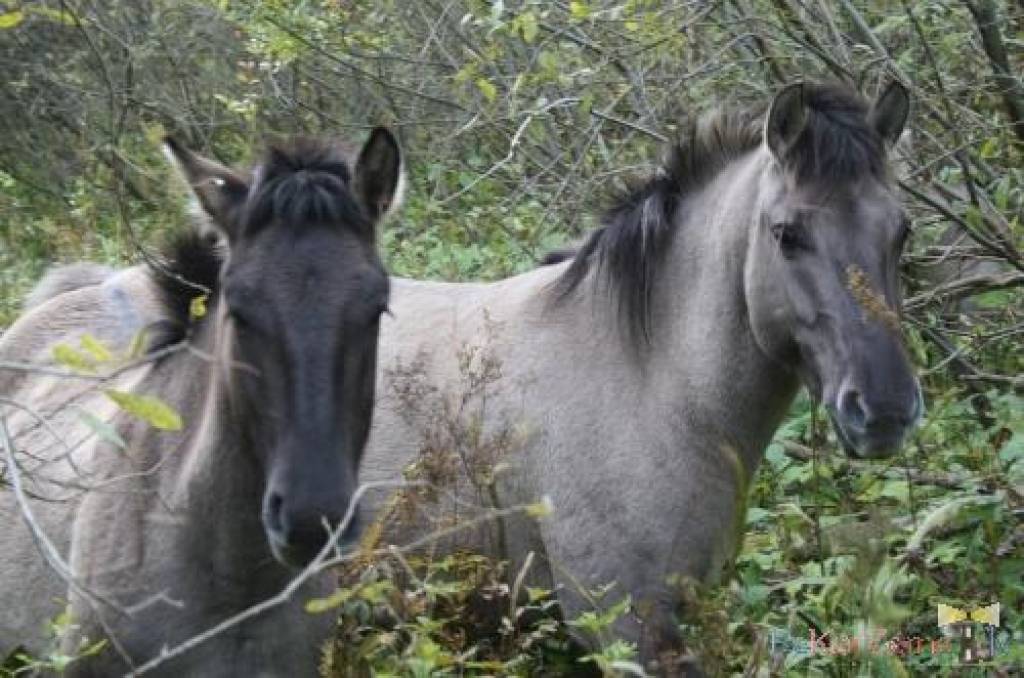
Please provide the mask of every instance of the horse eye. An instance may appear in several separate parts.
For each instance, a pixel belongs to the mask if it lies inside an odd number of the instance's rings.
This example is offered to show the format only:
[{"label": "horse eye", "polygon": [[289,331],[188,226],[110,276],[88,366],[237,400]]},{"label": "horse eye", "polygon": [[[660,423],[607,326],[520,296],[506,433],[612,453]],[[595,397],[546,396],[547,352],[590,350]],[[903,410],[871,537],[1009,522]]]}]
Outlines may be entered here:
[{"label": "horse eye", "polygon": [[791,222],[782,222],[774,224],[771,228],[772,235],[778,243],[783,252],[791,252],[804,246],[805,242],[802,229],[799,225]]}]

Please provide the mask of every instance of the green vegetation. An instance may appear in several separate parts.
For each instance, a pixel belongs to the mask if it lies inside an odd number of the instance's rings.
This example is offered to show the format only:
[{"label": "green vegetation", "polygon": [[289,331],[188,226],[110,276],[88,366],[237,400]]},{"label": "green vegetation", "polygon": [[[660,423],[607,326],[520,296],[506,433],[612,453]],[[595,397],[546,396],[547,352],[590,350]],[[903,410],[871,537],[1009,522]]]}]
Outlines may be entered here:
[{"label": "green vegetation", "polygon": [[[938,638],[936,603],[966,608],[1001,603],[1000,651],[994,661],[958,675],[1008,675],[1024,666],[1024,371],[1021,249],[1024,235],[1024,11],[1011,0],[927,0],[922,2],[735,0],[720,2],[465,0],[446,2],[116,0],[110,2],[24,2],[0,6],[0,328],[14,322],[21,298],[51,261],[89,259],[125,265],[186,221],[156,146],[162,133],[177,134],[195,147],[233,162],[268,134],[306,133],[356,138],[372,124],[391,124],[403,137],[411,183],[405,210],[380,235],[389,265],[395,274],[438,279],[492,279],[529,269],[540,255],[591,228],[610,195],[655,166],[660,145],[690,119],[717,104],[764,102],[780,84],[797,78],[847,79],[872,93],[890,76],[910,84],[915,98],[914,135],[900,152],[907,200],[916,224],[903,266],[907,303],[904,331],[923,376],[929,418],[902,455],[884,464],[845,459],[821,414],[809,401],[798,402],[752,483],[743,548],[717,587],[679,581],[685,636],[711,675],[945,675],[956,655],[893,645],[890,651],[840,652],[842,639]],[[609,635],[610,618],[559,620],[549,592],[516,586],[518,572],[471,553],[436,559],[384,557],[360,563],[320,614],[341,612],[336,639],[325,650],[324,675],[554,675],[583,670],[634,673],[632,649]],[[569,642],[571,627],[586,627],[606,640],[602,651],[586,657]],[[837,652],[782,652],[789,639],[819,639],[827,633]]]}]

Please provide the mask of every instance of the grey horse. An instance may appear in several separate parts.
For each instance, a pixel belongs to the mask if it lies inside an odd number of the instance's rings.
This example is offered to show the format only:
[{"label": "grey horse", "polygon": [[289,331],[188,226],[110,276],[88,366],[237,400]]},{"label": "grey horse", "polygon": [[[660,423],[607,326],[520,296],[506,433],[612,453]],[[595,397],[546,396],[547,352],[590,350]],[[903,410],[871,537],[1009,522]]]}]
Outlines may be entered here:
[{"label": "grey horse", "polygon": [[[844,448],[853,456],[878,459],[894,453],[922,415],[922,396],[902,341],[897,266],[909,225],[893,185],[889,154],[909,115],[909,94],[895,82],[872,104],[838,85],[797,84],[781,90],[766,112],[727,111],[702,119],[654,176],[621,199],[576,255],[567,260],[491,284],[454,284],[395,279],[392,284],[393,319],[384,320],[381,337],[382,393],[362,471],[365,480],[393,479],[411,465],[423,477],[438,476],[437,451],[442,419],[468,412],[465,439],[506,441],[490,487],[468,487],[453,505],[507,508],[547,498],[553,510],[545,517],[505,517],[489,536],[466,539],[469,545],[495,548],[519,569],[533,551],[531,577],[556,588],[565,615],[571,619],[595,604],[588,590],[615,583],[602,605],[630,596],[633,611],[620,619],[614,631],[638,645],[641,661],[663,673],[674,671],[669,656],[678,643],[676,576],[712,579],[736,549],[745,495],[765,449],[802,383],[825,405]],[[379,495],[363,506],[368,518],[396,500]],[[394,531],[408,535],[429,509],[422,507]],[[441,405],[416,409],[414,397],[437,396]],[[456,459],[453,467],[472,469],[473,463]]]},{"label": "grey horse", "polygon": [[[234,172],[167,139],[166,150],[218,234],[186,233],[170,249],[161,265],[96,276],[92,269],[68,268],[50,278],[51,299],[33,295],[33,308],[10,328],[0,343],[0,415],[5,479],[17,489],[0,492],[0,657],[18,643],[31,651],[42,650],[44,624],[70,602],[72,625],[63,643],[66,653],[105,637],[106,648],[71,665],[66,675],[107,677],[150,664],[155,675],[315,676],[321,644],[334,624],[329,617],[306,614],[305,597],[330,590],[332,576],[312,577],[283,604],[212,636],[189,651],[161,660],[161,653],[282,592],[299,571],[326,547],[332,530],[341,541],[356,535],[353,504],[359,466],[373,412],[379,320],[388,303],[389,281],[376,249],[377,223],[395,207],[401,174],[399,146],[388,130],[377,128],[357,156],[339,145],[307,140],[273,146],[251,172]],[[53,345],[76,346],[85,332],[110,347],[124,347],[148,325],[151,355],[96,385],[87,377],[72,381],[46,368]],[[181,414],[182,430],[160,431],[114,407],[129,391],[139,397],[156,396]]]}]

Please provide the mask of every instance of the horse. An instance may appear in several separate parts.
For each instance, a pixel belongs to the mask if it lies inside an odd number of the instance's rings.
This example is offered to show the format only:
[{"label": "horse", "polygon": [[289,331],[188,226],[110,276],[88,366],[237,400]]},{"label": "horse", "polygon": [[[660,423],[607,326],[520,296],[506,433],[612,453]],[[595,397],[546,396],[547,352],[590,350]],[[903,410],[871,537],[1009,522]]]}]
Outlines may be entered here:
[{"label": "horse", "polygon": [[[453,507],[478,506],[478,518],[500,517],[494,530],[469,532],[455,546],[488,549],[511,562],[511,571],[556,591],[565,618],[630,598],[631,612],[618,618],[612,631],[637,646],[643,664],[665,674],[681,669],[677,615],[679,576],[711,582],[734,554],[742,535],[746,492],[766,448],[802,383],[823,404],[846,453],[858,458],[884,458],[896,452],[923,414],[923,399],[899,329],[900,296],[897,266],[910,224],[896,193],[889,155],[909,116],[910,98],[903,85],[891,83],[873,103],[838,84],[799,83],[782,88],[765,111],[737,107],[699,118],[654,175],[619,198],[575,256],[557,255],[552,264],[494,283],[451,283],[393,279],[391,317],[382,322],[380,361],[382,391],[361,473],[368,482],[409,475],[442,483],[454,474],[475,472],[474,449],[494,464],[480,483],[452,483]],[[437,515],[429,497],[407,499],[380,492],[361,505],[366,521],[387,514],[394,518],[378,539],[395,542]],[[550,511],[511,511],[545,499]],[[599,601],[589,592],[609,585],[616,587]],[[445,445],[460,451],[445,457]]]},{"label": "horse", "polygon": [[[17,642],[30,651],[43,651],[43,626],[70,601],[71,623],[61,648],[67,655],[90,649],[66,670],[66,676],[112,676],[143,670],[154,675],[313,676],[334,620],[304,612],[305,598],[332,590],[333,577],[324,573],[292,584],[301,568],[359,533],[353,516],[359,466],[372,419],[379,321],[388,304],[389,280],[376,248],[378,225],[398,207],[402,173],[399,146],[390,131],[377,127],[357,155],[346,146],[306,138],[273,145],[250,171],[234,171],[167,138],[163,150],[186,183],[209,231],[182,233],[155,265],[112,273],[84,266],[60,269],[30,298],[33,305],[0,340],[0,434],[10,490],[0,493],[0,551],[0,658]],[[127,345],[146,326],[150,353],[102,375],[77,375],[86,385],[78,389],[48,357],[54,345],[92,347],[78,352],[95,357]],[[195,641],[253,606],[279,595],[290,585],[294,589],[279,605]],[[154,407],[153,396],[165,406],[162,423],[129,415],[132,403]],[[190,643],[196,648],[163,656],[164,649]]]},{"label": "horse", "polygon": [[86,287],[101,284],[117,274],[116,270],[108,266],[91,262],[77,262],[59,266],[55,266],[48,270],[40,281],[30,291],[23,303],[23,310],[30,310],[59,295]]}]

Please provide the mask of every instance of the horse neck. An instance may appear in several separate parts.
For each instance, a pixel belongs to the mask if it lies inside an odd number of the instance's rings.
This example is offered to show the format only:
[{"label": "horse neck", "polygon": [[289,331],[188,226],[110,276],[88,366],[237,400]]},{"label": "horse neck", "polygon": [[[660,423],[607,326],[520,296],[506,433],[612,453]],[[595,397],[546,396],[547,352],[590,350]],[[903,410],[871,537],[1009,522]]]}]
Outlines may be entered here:
[{"label": "horse neck", "polygon": [[676,229],[658,285],[664,293],[655,298],[655,340],[650,358],[649,376],[659,382],[660,391],[688,410],[687,418],[717,440],[725,440],[738,451],[750,478],[753,474],[770,439],[794,397],[798,384],[795,375],[761,351],[750,328],[744,281],[751,231],[758,217],[758,186],[765,159],[759,150],[731,162],[717,177],[678,207]]},{"label": "horse neck", "polygon": [[168,470],[172,476],[165,481],[171,486],[171,504],[184,513],[186,521],[202,527],[203,538],[216,545],[216,558],[227,568],[232,561],[250,561],[254,557],[270,556],[259,517],[262,492],[261,475],[255,461],[246,455],[240,432],[230,416],[227,376],[230,362],[223,330],[224,322],[222,312],[215,306],[209,324],[200,329],[193,341],[195,351],[188,354],[179,378],[183,384],[191,380],[202,385],[201,396],[192,403],[183,403],[194,420],[178,466]]}]

